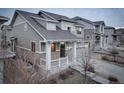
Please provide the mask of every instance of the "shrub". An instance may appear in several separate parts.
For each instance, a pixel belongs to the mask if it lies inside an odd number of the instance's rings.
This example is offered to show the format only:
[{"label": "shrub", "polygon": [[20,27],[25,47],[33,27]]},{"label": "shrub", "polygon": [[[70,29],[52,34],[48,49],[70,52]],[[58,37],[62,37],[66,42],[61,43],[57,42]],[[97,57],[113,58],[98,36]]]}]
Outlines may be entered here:
[{"label": "shrub", "polygon": [[59,79],[65,80],[67,78],[68,74],[64,72],[63,72],[59,74]]},{"label": "shrub", "polygon": [[116,62],[116,57],[119,53],[116,49],[112,49],[110,52],[110,53],[113,57],[114,62]]},{"label": "shrub", "polygon": [[114,61],[108,56],[102,56],[102,58],[100,59],[107,61]]},{"label": "shrub", "polygon": [[66,72],[66,74],[71,75],[73,75],[74,74],[72,70],[70,69],[69,68]]},{"label": "shrub", "polygon": [[108,57],[106,56],[102,56],[102,60],[108,60]]},{"label": "shrub", "polygon": [[56,84],[57,82],[57,80],[55,79],[51,79],[47,82],[51,84]]},{"label": "shrub", "polygon": [[111,83],[116,83],[120,81],[115,77],[113,76],[109,76],[108,79]]},{"label": "shrub", "polygon": [[94,67],[90,66],[88,68],[89,73],[90,72],[95,73],[95,71]]}]

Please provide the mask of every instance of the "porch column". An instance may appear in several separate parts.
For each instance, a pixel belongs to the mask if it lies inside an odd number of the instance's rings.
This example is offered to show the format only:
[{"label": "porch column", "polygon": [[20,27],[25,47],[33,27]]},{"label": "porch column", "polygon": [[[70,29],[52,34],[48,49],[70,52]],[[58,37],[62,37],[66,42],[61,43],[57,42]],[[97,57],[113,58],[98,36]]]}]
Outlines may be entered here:
[{"label": "porch column", "polygon": [[46,67],[47,71],[50,71],[51,69],[51,43],[50,42],[46,42]]},{"label": "porch column", "polygon": [[77,43],[75,41],[73,44],[73,61],[76,65],[76,60],[77,56],[76,51]]},{"label": "porch column", "polygon": [[103,48],[103,38],[104,37],[100,36],[100,46],[102,50]]}]

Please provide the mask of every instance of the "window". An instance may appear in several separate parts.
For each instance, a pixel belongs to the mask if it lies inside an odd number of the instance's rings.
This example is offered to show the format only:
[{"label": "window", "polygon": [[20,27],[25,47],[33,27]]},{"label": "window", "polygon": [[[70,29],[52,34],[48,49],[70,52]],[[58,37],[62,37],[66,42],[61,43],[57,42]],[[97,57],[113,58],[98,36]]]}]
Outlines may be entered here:
[{"label": "window", "polygon": [[114,42],[115,41],[117,40],[117,36],[114,35],[113,38]]},{"label": "window", "polygon": [[31,51],[35,52],[36,50],[36,46],[35,42],[31,42]]},{"label": "window", "polygon": [[41,51],[44,52],[45,50],[45,43],[43,41],[41,44]]},{"label": "window", "polygon": [[75,28],[77,32],[77,34],[81,34],[81,30],[83,30],[79,27],[75,27]]},{"label": "window", "polygon": [[91,36],[87,36],[87,39],[91,38],[89,37]]},{"label": "window", "polygon": [[60,42],[57,42],[56,45],[57,45],[56,50],[59,50],[60,48]]},{"label": "window", "polygon": [[51,22],[48,22],[47,25],[47,29],[50,30],[56,30],[56,24]]},{"label": "window", "polygon": [[70,31],[71,31],[71,27],[67,27],[67,30]]},{"label": "window", "polygon": [[77,34],[81,34],[81,31],[77,31]]}]

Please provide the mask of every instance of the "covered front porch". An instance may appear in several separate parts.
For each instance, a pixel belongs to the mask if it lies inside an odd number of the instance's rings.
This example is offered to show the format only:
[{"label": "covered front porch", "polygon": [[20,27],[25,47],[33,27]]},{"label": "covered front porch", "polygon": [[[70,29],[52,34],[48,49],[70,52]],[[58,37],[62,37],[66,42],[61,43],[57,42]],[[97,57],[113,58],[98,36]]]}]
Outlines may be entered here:
[{"label": "covered front porch", "polygon": [[[40,65],[42,69],[44,69],[52,74],[60,71],[61,70],[68,68],[70,65],[74,65],[76,62],[76,48],[77,44],[76,42],[64,41],[59,42],[55,41],[57,42],[53,41],[55,42],[41,42],[41,50],[45,50],[44,51],[41,56],[40,61]],[[44,47],[46,49],[43,49],[43,45]]]}]

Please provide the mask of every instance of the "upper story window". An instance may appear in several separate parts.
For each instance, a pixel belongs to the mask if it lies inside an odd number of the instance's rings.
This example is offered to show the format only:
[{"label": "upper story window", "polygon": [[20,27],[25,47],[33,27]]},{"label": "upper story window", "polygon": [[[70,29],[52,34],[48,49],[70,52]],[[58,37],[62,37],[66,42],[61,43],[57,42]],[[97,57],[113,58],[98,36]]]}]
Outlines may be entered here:
[{"label": "upper story window", "polygon": [[84,28],[79,27],[75,27],[75,28],[77,32],[77,34],[81,34],[81,33],[83,29]]},{"label": "upper story window", "polygon": [[71,27],[67,27],[67,30],[70,31],[71,31]]},{"label": "upper story window", "polygon": [[47,29],[50,30],[56,30],[56,23],[51,22],[47,22]]},{"label": "upper story window", "polygon": [[31,51],[34,52],[36,51],[36,46],[35,42],[31,42]]}]

